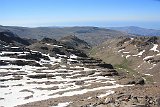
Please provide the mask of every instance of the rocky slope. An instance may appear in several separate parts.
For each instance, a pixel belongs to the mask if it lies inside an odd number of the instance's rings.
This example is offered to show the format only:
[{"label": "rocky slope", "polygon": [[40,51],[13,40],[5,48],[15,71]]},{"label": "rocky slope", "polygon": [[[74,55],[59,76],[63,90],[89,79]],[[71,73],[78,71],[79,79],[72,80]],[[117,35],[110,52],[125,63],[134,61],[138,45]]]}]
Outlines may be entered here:
[{"label": "rocky slope", "polygon": [[67,36],[60,39],[60,42],[70,47],[74,47],[74,48],[82,51],[86,51],[90,49],[91,49],[91,47],[88,43],[83,40],[82,40],[75,36],[71,35],[69,36]]},{"label": "rocky slope", "polygon": [[119,38],[111,39],[107,41],[101,45],[96,47],[91,51],[92,55],[102,59],[107,62],[110,63],[115,64],[113,65],[119,69],[122,69],[129,73],[136,75],[140,75],[139,74],[143,75],[147,79],[151,78],[154,80],[149,80],[158,84],[159,84],[159,76],[160,58],[160,38],[158,37],[141,37],[127,38],[121,37],[123,38]]},{"label": "rocky slope", "polygon": [[[104,63],[100,60],[88,57],[87,55],[79,50],[75,49],[55,40],[47,38],[44,39],[29,46],[25,47],[20,47],[19,44],[10,45],[10,43],[3,41],[5,43],[0,45],[1,46],[0,55],[0,107],[11,107],[16,106],[25,107],[45,107],[66,105],[74,105],[78,106],[85,105],[92,105],[87,102],[79,103],[79,101],[86,101],[91,99],[95,99],[96,95],[98,99],[100,99],[114,92],[112,89],[124,86],[117,84],[113,77],[118,75],[117,71],[113,69],[113,65]],[[97,100],[93,100],[95,102],[95,104]]]},{"label": "rocky slope", "polygon": [[[90,57],[80,50],[78,49],[85,49],[82,47],[90,46],[85,43],[87,42],[81,40],[74,36],[69,37],[60,39],[64,42],[55,40],[56,39],[45,38],[40,41],[34,41],[31,45],[27,46],[18,41],[13,39],[9,42],[1,39],[0,46],[0,102],[0,107],[14,107],[12,106],[21,107],[77,107],[160,107],[160,89],[158,84],[146,84],[146,77],[140,75],[139,77],[133,73],[138,78],[126,78],[129,76],[122,73],[128,70],[130,69],[124,69],[124,66],[116,66],[120,68],[115,70],[113,66],[110,64],[102,62],[102,60],[96,58]],[[108,44],[105,46],[113,50],[117,47],[122,47],[126,46],[126,50],[128,45],[123,45],[134,40],[132,44],[143,49],[145,48],[142,46],[154,45],[149,51],[158,52],[158,47],[159,39],[155,37],[151,38],[120,38],[113,41],[111,41],[116,43],[115,47],[109,47],[113,45]],[[123,58],[127,59],[132,56],[128,57],[122,53],[126,51],[118,48],[117,53]],[[152,61],[151,65],[158,64],[158,60]],[[138,51],[138,58],[143,57],[139,53],[142,52]],[[105,47],[98,52],[104,52]],[[9,33],[7,37],[13,38]],[[155,57],[160,54],[155,53]],[[151,74],[146,74],[150,77]],[[141,42],[145,40],[144,44]],[[113,52],[110,49],[109,52]],[[123,72],[119,72],[121,69]],[[68,42],[63,41],[65,40]],[[146,62],[149,63],[150,61]]]},{"label": "rocky slope", "polygon": [[[159,103],[160,89],[159,90],[160,85],[159,81],[160,71],[159,69],[160,65],[160,38],[158,37],[133,37],[129,38],[122,37],[118,38],[110,39],[100,45],[93,48],[90,52],[90,56],[102,59],[104,61],[107,63],[111,63],[115,67],[119,74],[119,76],[116,80],[121,84],[134,84],[135,86],[116,89],[115,94],[112,95],[107,97],[108,107],[114,107],[115,105],[119,107],[160,107]],[[137,83],[141,84],[142,86],[137,85]]]},{"label": "rocky slope", "polygon": [[27,39],[23,39],[19,37],[15,34],[9,31],[2,31],[4,32],[0,32],[0,43],[4,43],[16,45],[22,45],[20,46],[25,45],[30,45],[29,41]]}]

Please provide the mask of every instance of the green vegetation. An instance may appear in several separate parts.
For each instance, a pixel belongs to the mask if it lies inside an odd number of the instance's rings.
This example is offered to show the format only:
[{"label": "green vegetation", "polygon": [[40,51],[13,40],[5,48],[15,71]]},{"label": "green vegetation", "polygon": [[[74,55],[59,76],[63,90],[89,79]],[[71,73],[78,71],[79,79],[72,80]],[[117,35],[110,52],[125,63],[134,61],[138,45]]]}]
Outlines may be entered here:
[{"label": "green vegetation", "polygon": [[154,83],[154,81],[152,77],[150,76],[139,74],[135,69],[134,71],[131,67],[130,69],[130,66],[133,62],[131,60],[127,60],[125,57],[123,61],[121,64],[118,64],[114,65],[114,66],[118,72],[122,72],[126,74],[128,74],[129,77],[134,77],[132,76],[139,77],[143,77],[146,81],[146,83],[151,84],[149,83]]},{"label": "green vegetation", "polygon": [[[134,76],[132,75],[136,75],[139,73],[137,72],[131,68],[130,67],[131,63],[132,65],[132,61],[131,60],[127,60],[125,57],[121,64],[115,64],[114,66],[117,70],[117,71],[123,72],[127,72],[129,75]],[[124,71],[122,71],[122,70],[123,70]]]},{"label": "green vegetation", "polygon": [[154,83],[154,81],[152,77],[150,76],[144,75],[143,78],[145,78],[147,83],[150,84],[150,83]]},{"label": "green vegetation", "polygon": [[91,49],[89,53],[90,53],[91,57],[93,55],[94,56],[97,52],[97,48],[95,47]]}]

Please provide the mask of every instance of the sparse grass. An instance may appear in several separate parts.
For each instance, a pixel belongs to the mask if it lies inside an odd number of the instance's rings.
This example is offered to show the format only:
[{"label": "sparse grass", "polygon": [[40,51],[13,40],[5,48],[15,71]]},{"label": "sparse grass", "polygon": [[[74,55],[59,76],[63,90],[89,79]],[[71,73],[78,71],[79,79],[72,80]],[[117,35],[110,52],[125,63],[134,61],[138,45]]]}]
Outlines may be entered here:
[{"label": "sparse grass", "polygon": [[91,54],[89,55],[95,55],[97,52],[97,48],[92,48],[89,53]]},{"label": "sparse grass", "polygon": [[121,64],[115,64],[114,66],[117,70],[117,71],[126,73],[130,75],[131,76],[136,75],[134,76],[138,75],[138,72],[137,72],[131,68],[130,67],[131,63],[132,65],[132,61],[131,60],[127,60],[125,57]]},{"label": "sparse grass", "polygon": [[154,83],[154,81],[152,77],[151,76],[143,75],[143,78],[145,78],[147,83],[149,84]]},{"label": "sparse grass", "polygon": [[130,69],[130,66],[132,63],[133,62],[126,59],[125,58],[121,64],[118,64],[114,65],[114,66],[118,72],[122,72],[126,74],[127,74],[127,76],[131,77],[135,76],[136,77],[142,77],[146,79],[146,83],[149,84],[154,83],[154,81],[152,77],[151,76],[143,75],[139,73],[135,70],[134,71],[131,67]]}]

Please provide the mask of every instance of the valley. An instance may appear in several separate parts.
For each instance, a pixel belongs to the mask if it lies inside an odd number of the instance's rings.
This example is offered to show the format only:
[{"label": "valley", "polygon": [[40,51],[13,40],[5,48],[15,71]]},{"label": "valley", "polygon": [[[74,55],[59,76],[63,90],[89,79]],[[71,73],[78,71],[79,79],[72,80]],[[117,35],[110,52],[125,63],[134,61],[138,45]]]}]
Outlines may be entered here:
[{"label": "valley", "polygon": [[0,107],[72,107],[157,107],[160,105],[159,100],[160,91],[159,80],[159,61],[160,41],[159,37],[148,37],[128,36],[114,37],[103,40],[104,41],[96,46],[78,38],[76,35],[71,35],[58,39],[44,38],[40,40],[22,38],[10,31],[4,31],[0,33],[1,38],[0,39]]}]

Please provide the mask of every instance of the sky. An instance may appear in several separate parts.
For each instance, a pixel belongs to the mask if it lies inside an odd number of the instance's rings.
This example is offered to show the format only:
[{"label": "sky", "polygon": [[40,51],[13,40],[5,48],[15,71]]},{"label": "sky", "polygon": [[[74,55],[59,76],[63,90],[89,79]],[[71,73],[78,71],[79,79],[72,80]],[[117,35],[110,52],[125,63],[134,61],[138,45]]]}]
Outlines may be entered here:
[{"label": "sky", "polygon": [[28,27],[49,26],[90,26],[107,27],[132,26],[136,26],[148,28],[160,29],[160,0],[0,0],[0,14],[1,12],[0,19],[0,25],[11,26],[24,26]]}]

